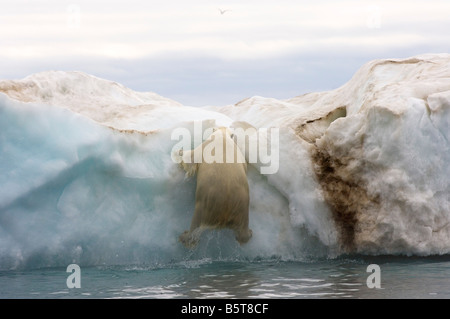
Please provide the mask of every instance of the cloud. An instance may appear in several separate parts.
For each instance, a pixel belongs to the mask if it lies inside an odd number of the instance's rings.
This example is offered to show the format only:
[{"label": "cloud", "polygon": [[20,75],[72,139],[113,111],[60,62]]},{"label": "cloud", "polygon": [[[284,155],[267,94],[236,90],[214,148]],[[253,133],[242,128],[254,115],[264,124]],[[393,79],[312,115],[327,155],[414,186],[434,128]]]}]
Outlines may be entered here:
[{"label": "cloud", "polygon": [[[206,0],[136,1],[95,1],[79,0],[63,1],[19,0],[3,5],[0,15],[0,78],[16,78],[45,69],[80,70],[120,82],[139,90],[149,90],[177,99],[186,104],[226,104],[251,95],[260,95],[281,98],[287,98],[306,91],[330,89],[343,84],[360,65],[370,59],[406,56],[429,52],[449,52],[450,2],[443,0],[421,1],[319,1],[315,2],[292,0],[268,1]],[[218,8],[232,10],[221,15]]]},{"label": "cloud", "polygon": [[[322,50],[328,47],[334,49],[340,45],[351,46],[362,45],[388,47],[418,43],[424,40],[424,35],[419,29],[431,21],[446,23],[450,5],[440,1],[427,1],[426,5],[411,1],[398,1],[394,4],[390,1],[377,1],[375,5],[365,1],[321,1],[306,4],[302,1],[282,1],[240,2],[232,1],[227,4],[231,11],[221,16],[217,10],[218,4],[205,1],[191,1],[189,5],[180,1],[169,1],[170,5],[164,5],[150,0],[143,9],[141,3],[132,0],[121,5],[117,2],[83,2],[63,5],[56,2],[29,12],[17,8],[9,14],[2,13],[0,35],[4,44],[0,56],[6,58],[52,57],[72,54],[132,59],[178,52],[195,52],[216,57],[232,59],[276,57],[290,52]],[[447,40],[446,31],[437,28],[430,31]],[[416,31],[409,33],[408,28]]]}]

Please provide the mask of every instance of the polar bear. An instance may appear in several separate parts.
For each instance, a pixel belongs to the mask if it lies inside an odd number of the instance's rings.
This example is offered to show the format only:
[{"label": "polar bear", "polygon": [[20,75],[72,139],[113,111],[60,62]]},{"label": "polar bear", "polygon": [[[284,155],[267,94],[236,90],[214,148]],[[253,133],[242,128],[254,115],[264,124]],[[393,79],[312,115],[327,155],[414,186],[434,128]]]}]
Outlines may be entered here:
[{"label": "polar bear", "polygon": [[230,130],[224,127],[215,128],[209,138],[193,150],[187,151],[180,150],[181,164],[189,177],[197,174],[197,184],[195,198],[195,209],[189,230],[179,236],[179,240],[188,248],[194,248],[198,243],[201,233],[206,229],[212,229],[228,228],[234,230],[236,240],[241,244],[247,243],[252,236],[252,232],[249,228],[249,187],[247,179],[247,164],[244,156],[234,141]]}]

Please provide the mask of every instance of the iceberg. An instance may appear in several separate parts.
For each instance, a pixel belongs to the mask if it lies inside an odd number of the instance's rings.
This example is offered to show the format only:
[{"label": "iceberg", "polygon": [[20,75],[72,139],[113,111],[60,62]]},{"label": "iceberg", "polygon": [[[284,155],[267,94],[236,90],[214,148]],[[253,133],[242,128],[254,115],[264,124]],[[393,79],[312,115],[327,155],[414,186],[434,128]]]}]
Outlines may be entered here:
[{"label": "iceberg", "polygon": [[[311,93],[284,100],[255,96],[232,105],[201,107],[186,106],[151,92],[136,92],[118,83],[98,78],[81,72],[43,72],[18,80],[0,80],[0,269],[64,266],[73,263],[84,265],[147,264],[155,265],[196,260],[250,260],[264,258],[298,259],[356,253],[373,255],[386,254],[427,255],[450,253],[450,147],[449,143],[450,111],[450,54],[429,54],[402,59],[373,60],[361,67],[349,82],[332,91]],[[242,247],[235,242],[232,232],[225,230],[205,232],[196,250],[188,250],[176,239],[189,225],[194,210],[195,178],[188,178],[173,158],[174,146],[173,131],[181,127],[194,132],[200,122],[203,133],[215,126],[226,126],[232,128],[277,128],[278,171],[267,174],[261,173],[261,163],[250,163],[248,173],[250,192],[250,226],[254,237]]]}]

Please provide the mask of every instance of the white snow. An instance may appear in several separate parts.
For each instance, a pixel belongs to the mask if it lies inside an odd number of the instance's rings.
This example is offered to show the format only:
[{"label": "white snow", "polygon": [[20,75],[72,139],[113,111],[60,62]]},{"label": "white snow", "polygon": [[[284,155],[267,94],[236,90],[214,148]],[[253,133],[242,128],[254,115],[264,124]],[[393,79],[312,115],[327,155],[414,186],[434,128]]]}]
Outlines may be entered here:
[{"label": "white snow", "polygon": [[[164,263],[198,258],[237,259],[269,258],[302,259],[312,256],[335,256],[341,253],[430,255],[450,253],[450,147],[449,143],[450,95],[450,54],[433,54],[393,60],[375,60],[364,65],[349,82],[333,91],[312,93],[282,101],[270,98],[253,97],[229,106],[202,108],[185,106],[151,92],[136,92],[117,83],[97,78],[80,72],[44,72],[19,80],[0,80],[0,268],[55,266],[73,263],[94,264]],[[172,159],[172,147],[177,143],[170,138],[174,128],[185,127],[192,131],[198,121],[202,121],[203,131],[217,124],[232,127],[279,128],[279,170],[274,174],[260,174],[258,163],[250,167],[248,174],[251,195],[250,224],[254,235],[249,243],[241,247],[227,230],[206,232],[196,251],[188,251],[177,241],[178,235],[188,228],[194,208],[195,179],[186,179],[183,171]]]}]

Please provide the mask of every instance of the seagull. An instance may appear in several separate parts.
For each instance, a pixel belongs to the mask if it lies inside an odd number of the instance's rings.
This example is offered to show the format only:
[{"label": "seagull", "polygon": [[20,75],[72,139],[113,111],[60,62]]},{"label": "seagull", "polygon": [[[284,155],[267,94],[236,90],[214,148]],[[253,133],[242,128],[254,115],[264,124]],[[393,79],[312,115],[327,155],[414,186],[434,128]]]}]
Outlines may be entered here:
[{"label": "seagull", "polygon": [[232,11],[227,9],[223,10],[219,8],[218,9],[221,15],[225,14],[226,12],[230,11]]}]

